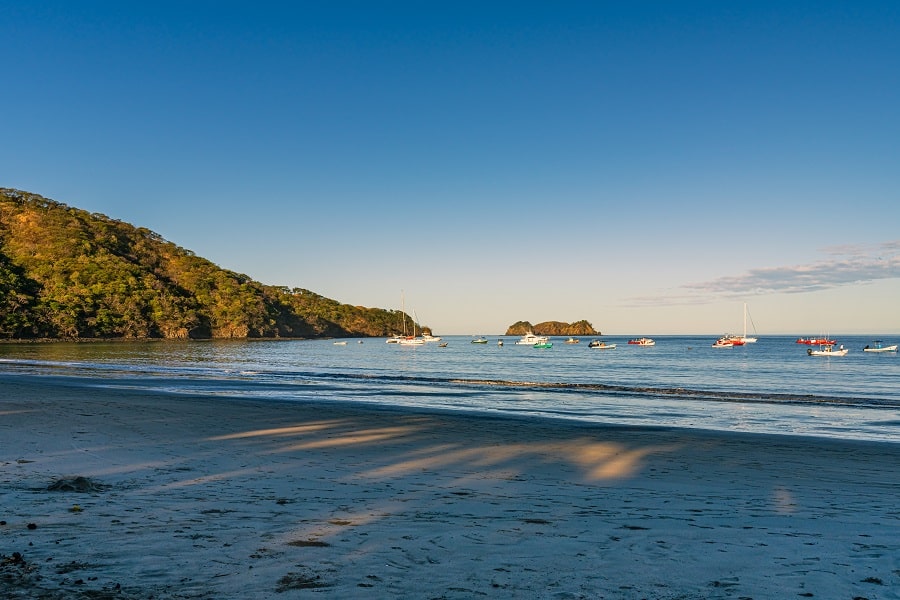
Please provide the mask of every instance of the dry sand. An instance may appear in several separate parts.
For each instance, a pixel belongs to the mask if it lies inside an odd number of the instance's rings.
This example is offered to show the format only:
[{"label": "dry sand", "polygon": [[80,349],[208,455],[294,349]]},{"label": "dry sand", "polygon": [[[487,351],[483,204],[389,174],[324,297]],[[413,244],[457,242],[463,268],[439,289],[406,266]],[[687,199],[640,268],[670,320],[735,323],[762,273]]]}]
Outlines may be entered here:
[{"label": "dry sand", "polygon": [[299,404],[160,395],[121,390],[68,387],[47,379],[11,376],[0,379],[0,595],[4,598],[459,598],[621,598],[625,599],[774,598],[900,598],[900,445],[582,425],[560,422],[389,410],[327,403]]}]

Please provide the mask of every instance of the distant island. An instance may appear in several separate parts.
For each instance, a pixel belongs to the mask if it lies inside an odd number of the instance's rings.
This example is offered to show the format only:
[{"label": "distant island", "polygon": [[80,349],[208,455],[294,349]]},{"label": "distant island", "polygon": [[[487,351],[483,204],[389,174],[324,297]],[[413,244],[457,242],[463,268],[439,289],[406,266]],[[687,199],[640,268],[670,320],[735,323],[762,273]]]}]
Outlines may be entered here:
[{"label": "distant island", "polygon": [[538,335],[553,336],[584,336],[601,335],[599,331],[594,330],[592,324],[585,320],[581,320],[573,323],[568,323],[556,321],[548,321],[532,325],[529,321],[519,321],[510,326],[506,331],[506,335],[514,336],[520,336],[531,332]]},{"label": "distant island", "polygon": [[399,334],[412,319],[400,311],[345,305],[305,289],[264,285],[242,274],[224,269],[144,228],[75,208],[28,192],[0,187],[0,339],[111,339],[303,338],[385,336]]}]

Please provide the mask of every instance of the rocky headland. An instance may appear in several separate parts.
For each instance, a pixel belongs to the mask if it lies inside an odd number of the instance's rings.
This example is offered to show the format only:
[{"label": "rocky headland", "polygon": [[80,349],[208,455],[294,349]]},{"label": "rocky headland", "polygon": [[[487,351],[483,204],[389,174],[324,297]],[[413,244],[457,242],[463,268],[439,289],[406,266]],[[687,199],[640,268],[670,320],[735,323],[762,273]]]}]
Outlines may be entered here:
[{"label": "rocky headland", "polygon": [[527,321],[519,321],[510,326],[506,331],[506,335],[513,336],[517,335],[520,336],[531,332],[538,335],[553,336],[583,336],[600,335],[600,332],[595,330],[590,322],[583,320],[571,323],[556,321],[550,321],[539,323],[533,325]]}]

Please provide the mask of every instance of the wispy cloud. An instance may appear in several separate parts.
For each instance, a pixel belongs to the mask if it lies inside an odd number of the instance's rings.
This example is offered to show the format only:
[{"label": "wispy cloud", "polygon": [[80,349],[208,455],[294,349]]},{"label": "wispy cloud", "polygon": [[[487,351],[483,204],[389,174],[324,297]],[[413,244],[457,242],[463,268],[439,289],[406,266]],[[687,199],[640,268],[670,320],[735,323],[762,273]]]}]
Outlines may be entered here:
[{"label": "wispy cloud", "polygon": [[652,305],[682,303],[695,303],[699,301],[735,298],[775,293],[805,293],[885,279],[900,278],[900,239],[874,245],[844,245],[824,248],[821,252],[828,257],[810,264],[754,269],[739,275],[723,277],[703,282],[686,284],[667,293],[630,299],[640,305]]}]

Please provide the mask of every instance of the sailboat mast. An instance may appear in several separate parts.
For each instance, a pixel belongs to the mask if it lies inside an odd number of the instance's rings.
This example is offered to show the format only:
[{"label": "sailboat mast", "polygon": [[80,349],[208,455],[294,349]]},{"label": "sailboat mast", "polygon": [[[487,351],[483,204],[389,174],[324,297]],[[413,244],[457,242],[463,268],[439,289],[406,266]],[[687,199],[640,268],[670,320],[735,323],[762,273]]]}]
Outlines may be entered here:
[{"label": "sailboat mast", "polygon": [[745,301],[743,304],[743,337],[746,338],[747,336],[747,305]]},{"label": "sailboat mast", "polygon": [[401,292],[401,308],[402,322],[403,336],[406,337],[407,335],[406,322],[405,303],[405,299],[404,294],[402,289]]}]

